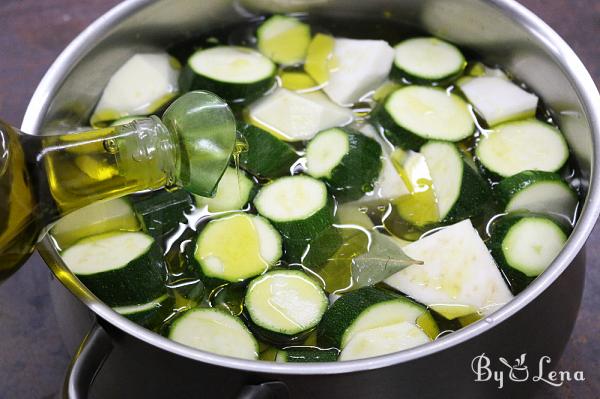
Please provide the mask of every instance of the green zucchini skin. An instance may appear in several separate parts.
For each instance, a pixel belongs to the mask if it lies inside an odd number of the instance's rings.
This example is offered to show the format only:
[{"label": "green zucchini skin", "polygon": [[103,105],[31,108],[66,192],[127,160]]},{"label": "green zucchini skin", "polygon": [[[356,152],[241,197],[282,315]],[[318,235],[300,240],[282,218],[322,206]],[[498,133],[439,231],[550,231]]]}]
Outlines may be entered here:
[{"label": "green zucchini skin", "polygon": [[155,240],[146,253],[131,261],[126,267],[97,273],[89,275],[77,275],[80,281],[101,300],[109,306],[114,307],[144,304],[162,296],[166,293],[165,281],[166,275],[162,252]]},{"label": "green zucchini skin", "polygon": [[331,171],[331,175],[323,178],[331,193],[339,200],[344,202],[356,200],[364,196],[366,192],[371,191],[374,184],[378,177],[382,167],[381,157],[382,153],[381,145],[371,138],[364,135],[353,129],[343,127],[334,129],[340,130],[347,134],[349,146],[349,150],[339,163]]},{"label": "green zucchini skin", "polygon": [[144,232],[152,236],[162,246],[164,246],[164,240],[178,229],[180,223],[187,224],[185,213],[190,211],[192,206],[192,200],[189,194],[185,190],[168,191],[163,189],[158,191],[147,194],[132,196],[132,202],[134,210],[140,221]]},{"label": "green zucchini skin", "polygon": [[276,70],[274,67],[273,74],[266,78],[252,83],[231,83],[218,81],[195,73],[188,63],[181,71],[179,79],[180,92],[187,92],[195,90],[206,90],[214,93],[228,101],[243,100],[246,102],[256,99],[260,97],[275,85],[275,76]]},{"label": "green zucchini skin", "polygon": [[341,348],[342,339],[346,330],[359,316],[366,309],[377,303],[393,300],[399,298],[399,296],[371,287],[365,287],[341,296],[325,313],[321,321],[317,327],[317,342],[320,347],[327,348],[332,347],[337,348]]},{"label": "green zucchini skin", "polygon": [[290,145],[277,138],[271,134],[253,125],[246,124],[238,130],[246,141],[248,146],[248,150],[241,153],[239,158],[240,164],[245,170],[256,176],[266,178],[274,178],[283,176],[289,174],[291,166],[298,160],[298,155]]},{"label": "green zucchini skin", "polygon": [[445,77],[440,79],[435,79],[431,80],[420,77],[403,70],[397,67],[395,63],[394,63],[390,72],[390,79],[396,82],[403,83],[407,81],[412,84],[423,85],[446,86],[453,82],[463,74],[464,70],[459,70],[454,74]]},{"label": "green zucchini skin", "polygon": [[160,305],[151,309],[143,311],[126,314],[121,315],[137,324],[155,331],[161,328],[162,324],[170,314],[172,314],[175,303],[175,299],[168,294],[165,299],[159,303]]},{"label": "green zucchini skin", "polygon": [[284,240],[310,240],[319,236],[322,232],[333,224],[334,220],[334,201],[332,197],[328,195],[327,201],[324,207],[320,209],[312,215],[305,219],[292,221],[280,222],[270,220],[272,225],[279,231]]},{"label": "green zucchini skin", "polygon": [[492,198],[492,192],[489,186],[479,174],[476,170],[471,167],[463,158],[463,172],[461,190],[458,198],[454,205],[443,220],[443,224],[453,223],[469,218],[481,215],[485,210]]},{"label": "green zucchini skin", "polygon": [[339,354],[338,350],[334,348],[323,349],[314,347],[309,347],[297,346],[295,347],[289,347],[279,351],[277,355],[277,361],[292,363],[321,362],[332,362],[336,361]]},{"label": "green zucchini skin", "polygon": [[427,140],[421,137],[398,125],[386,109],[384,104],[382,104],[373,111],[373,118],[383,129],[384,135],[392,144],[405,150],[411,150],[418,151],[421,146],[425,144]]},{"label": "green zucchini skin", "polygon": [[288,335],[283,333],[271,331],[259,326],[252,321],[246,310],[245,309],[243,314],[248,328],[253,334],[258,339],[279,348],[283,348],[290,345],[301,344],[314,330],[314,328],[292,335]]},{"label": "green zucchini skin", "polygon": [[[289,263],[300,263],[309,268],[317,268],[322,265],[340,248],[343,243],[343,239],[339,230],[335,226],[330,226],[312,240],[298,239],[295,240],[291,239],[284,240],[285,258]],[[302,257],[306,251],[308,244],[310,248],[303,260]]]},{"label": "green zucchini skin", "polygon": [[493,224],[491,234],[491,239],[487,242],[493,256],[505,277],[508,281],[512,291],[516,295],[525,289],[537,276],[528,276],[524,273],[512,267],[506,258],[502,247],[503,241],[512,227],[520,221],[525,218],[535,217],[549,220],[561,228],[568,237],[569,230],[565,225],[557,223],[552,219],[542,215],[526,212],[519,212],[506,215],[502,217]]}]

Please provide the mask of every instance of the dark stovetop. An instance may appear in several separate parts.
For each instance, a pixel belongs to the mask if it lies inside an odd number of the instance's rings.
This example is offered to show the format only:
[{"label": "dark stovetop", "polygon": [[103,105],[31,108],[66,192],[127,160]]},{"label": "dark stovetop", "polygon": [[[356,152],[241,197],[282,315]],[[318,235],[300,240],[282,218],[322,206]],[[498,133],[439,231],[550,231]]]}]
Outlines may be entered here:
[{"label": "dark stovetop", "polygon": [[[0,399],[21,399],[54,398],[60,389],[65,370],[70,360],[57,329],[56,320],[49,298],[48,287],[49,271],[36,254],[18,273],[0,287]],[[9,123],[19,126],[30,97],[45,71],[63,48],[92,21],[119,1],[116,0],[0,0],[0,116]],[[586,284],[582,307],[573,335],[556,369],[563,370],[583,370],[587,381],[582,384],[567,384],[560,388],[544,387],[536,398],[600,398],[600,266],[597,260],[600,255],[600,231],[596,228],[587,245],[588,257]],[[600,82],[600,48],[597,44],[597,38],[600,34],[600,0],[522,0],[522,2],[540,16],[570,43],[589,69],[596,82]]]}]

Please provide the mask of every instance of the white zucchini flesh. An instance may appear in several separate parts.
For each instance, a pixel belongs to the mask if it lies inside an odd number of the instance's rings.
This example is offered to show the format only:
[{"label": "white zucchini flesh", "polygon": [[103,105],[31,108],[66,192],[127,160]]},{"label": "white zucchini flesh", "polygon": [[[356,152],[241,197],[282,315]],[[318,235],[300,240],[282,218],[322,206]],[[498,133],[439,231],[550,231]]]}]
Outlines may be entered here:
[{"label": "white zucchini flesh", "polygon": [[282,254],[282,245],[280,235],[266,220],[259,216],[242,213],[238,213],[231,216],[215,219],[208,223],[199,236],[194,256],[200,264],[204,273],[208,276],[229,281],[240,281],[261,274],[278,261]]},{"label": "white zucchini flesh", "polygon": [[272,61],[258,52],[248,48],[229,46],[220,46],[196,52],[189,60],[188,63],[192,70],[198,74],[220,82],[233,83],[253,83],[267,78],[273,74],[275,66]]},{"label": "white zucchini flesh", "polygon": [[395,324],[363,331],[355,335],[348,343],[341,352],[338,360],[346,361],[374,357],[409,349],[430,342],[430,338],[416,324],[408,322],[403,322]]},{"label": "white zucchini flesh", "polygon": [[348,136],[345,132],[338,129],[332,129],[322,133],[313,139],[307,149],[306,155],[307,159],[307,172],[312,176],[316,178],[327,177],[331,177],[331,172],[341,161],[348,152],[350,147],[349,143]]},{"label": "white zucchini flesh", "polygon": [[305,176],[294,176],[281,178],[266,186],[261,189],[254,202],[256,207],[260,213],[269,219],[274,221],[281,222],[301,220],[308,218],[324,207],[327,201],[328,196],[326,187],[321,181]]},{"label": "white zucchini flesh", "polygon": [[315,326],[320,320],[328,305],[328,300],[322,288],[315,282],[301,272],[288,270],[270,272],[253,280],[250,284],[246,295],[245,306],[253,322],[266,330],[292,335],[307,330]]},{"label": "white zucchini flesh", "polygon": [[169,333],[169,338],[175,341],[194,348],[226,356],[253,360],[258,358],[258,344],[253,336],[243,323],[235,317],[220,310],[208,308],[197,308],[186,312],[175,321]]},{"label": "white zucchini flesh", "polygon": [[392,300],[371,306],[357,317],[344,333],[341,342],[341,348],[345,348],[348,343],[357,335],[366,331],[405,322],[416,323],[416,321],[424,312],[424,308],[417,305],[414,305],[407,301],[394,301]]},{"label": "white zucchini flesh", "polygon": [[[117,70],[108,82],[96,107],[92,119],[100,121],[112,120],[131,115],[148,115],[154,112],[168,101],[175,96],[178,91],[178,85],[179,67],[176,61],[166,53],[141,53],[134,55]],[[103,114],[110,116],[104,119]]]},{"label": "white zucchini flesh", "polygon": [[434,80],[443,79],[461,72],[465,64],[465,60],[461,52],[454,46],[436,38],[426,37],[405,40],[394,47],[395,53],[394,64],[401,70],[413,76],[427,80]]},{"label": "white zucchini flesh", "polygon": [[458,151],[454,145],[447,143],[437,142],[439,143],[429,143],[422,147],[421,153],[424,157],[433,183],[433,187],[437,201],[440,220],[444,219],[455,203],[458,199],[461,191],[464,162]]},{"label": "white zucchini flesh", "polygon": [[360,40],[341,38],[336,38],[333,51],[333,56],[337,63],[335,70],[331,72],[328,81],[322,90],[335,102],[341,105],[349,105],[356,102],[367,93],[377,88],[388,76],[392,66],[395,51],[384,40]]},{"label": "white zucchini flesh", "polygon": [[468,219],[444,228],[402,248],[406,254],[414,259],[421,260],[425,264],[410,266],[384,280],[387,284],[435,310],[446,318],[451,319],[476,312],[484,315],[488,315],[512,299],[512,295],[490,253]]},{"label": "white zucchini flesh", "polygon": [[91,275],[98,273],[119,269],[126,267],[130,262],[144,254],[149,250],[154,241],[152,237],[140,232],[124,232],[117,234],[107,234],[103,236],[95,236],[93,240],[87,240],[71,247],[62,253],[62,258],[69,268],[73,273],[80,276]]},{"label": "white zucchini flesh", "polygon": [[435,139],[449,141],[459,141],[472,135],[474,131],[475,126],[467,105],[461,98],[442,89],[422,86],[407,86],[392,93],[385,104],[385,109],[397,125],[424,139]]},{"label": "white zucchini flesh", "polygon": [[295,93],[286,89],[280,88],[273,93],[253,103],[249,108],[249,119],[251,123],[273,134],[284,141],[299,141],[308,140],[315,136],[319,131],[350,124],[354,118],[352,111],[333,103],[320,93],[304,94]]},{"label": "white zucchini flesh", "polygon": [[136,231],[141,229],[139,221],[130,203],[126,200],[122,198],[95,203],[75,211],[60,219],[51,229],[51,234],[61,248],[64,249],[71,245],[80,239],[93,235],[119,230],[130,231]]},{"label": "white zucchini flesh", "polygon": [[163,302],[169,298],[169,294],[166,294],[150,302],[144,304],[127,306],[114,307],[113,310],[120,314],[125,316],[145,312],[161,307]]},{"label": "white zucchini flesh", "polygon": [[522,272],[526,275],[532,277],[538,276],[547,268],[562,249],[567,239],[566,235],[555,223],[543,218],[524,218],[512,226],[502,242],[502,251],[508,263],[514,268]]},{"label": "white zucchini flesh", "polygon": [[578,200],[574,192],[563,182],[549,181],[547,182],[538,182],[520,191],[511,198],[505,209],[506,212],[510,212],[526,210],[532,212],[547,213],[561,215],[573,221]]},{"label": "white zucchini flesh", "polygon": [[248,203],[249,197],[254,185],[253,181],[242,171],[232,167],[228,167],[225,171],[218,184],[216,192],[214,197],[210,198],[194,195],[197,206],[202,207],[207,206],[209,212],[222,212],[234,210],[240,210],[244,205]]},{"label": "white zucchini flesh", "polygon": [[526,170],[537,170],[554,172],[561,168],[567,160],[569,155],[569,150],[566,142],[560,131],[550,125],[534,119],[522,120],[524,121],[511,122],[500,125],[483,136],[477,144],[476,151],[477,157],[486,168],[499,175],[505,177],[511,176]]},{"label": "white zucchini flesh", "polygon": [[494,126],[504,121],[533,117],[535,114],[538,102],[537,96],[524,90],[509,80],[501,77],[487,76],[472,79],[460,86],[462,91],[480,116],[486,121],[489,126]]}]

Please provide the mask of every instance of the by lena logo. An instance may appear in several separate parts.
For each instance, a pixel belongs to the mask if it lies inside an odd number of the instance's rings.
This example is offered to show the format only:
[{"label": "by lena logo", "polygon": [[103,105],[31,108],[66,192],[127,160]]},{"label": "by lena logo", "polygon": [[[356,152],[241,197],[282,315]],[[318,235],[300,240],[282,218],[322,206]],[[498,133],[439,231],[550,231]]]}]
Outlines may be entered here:
[{"label": "by lena logo", "polygon": [[511,363],[503,357],[498,358],[499,364],[493,366],[491,360],[484,352],[483,354],[474,357],[471,363],[471,368],[475,376],[475,382],[487,382],[491,381],[496,382],[498,389],[502,389],[505,385],[505,381],[507,380],[517,383],[529,381],[545,383],[555,387],[560,387],[566,382],[574,381],[579,382],[585,381],[585,379],[583,371],[561,371],[547,370],[548,365],[552,362],[549,356],[541,356],[537,363],[537,369],[535,373],[531,373],[526,363],[526,353],[522,354]]}]

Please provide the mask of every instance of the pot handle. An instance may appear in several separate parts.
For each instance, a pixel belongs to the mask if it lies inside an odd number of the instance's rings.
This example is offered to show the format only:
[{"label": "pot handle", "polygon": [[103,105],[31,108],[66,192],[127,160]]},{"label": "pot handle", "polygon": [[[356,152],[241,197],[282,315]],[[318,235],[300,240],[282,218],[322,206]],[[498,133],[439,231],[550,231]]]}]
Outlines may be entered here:
[{"label": "pot handle", "polygon": [[287,385],[280,381],[274,381],[270,382],[267,382],[255,385],[247,385],[242,388],[236,399],[289,399],[289,391]]},{"label": "pot handle", "polygon": [[90,388],[96,375],[100,369],[103,363],[110,353],[113,347],[112,340],[104,329],[98,324],[94,324],[80,345],[68,368],[63,386],[63,399],[87,399]]}]

